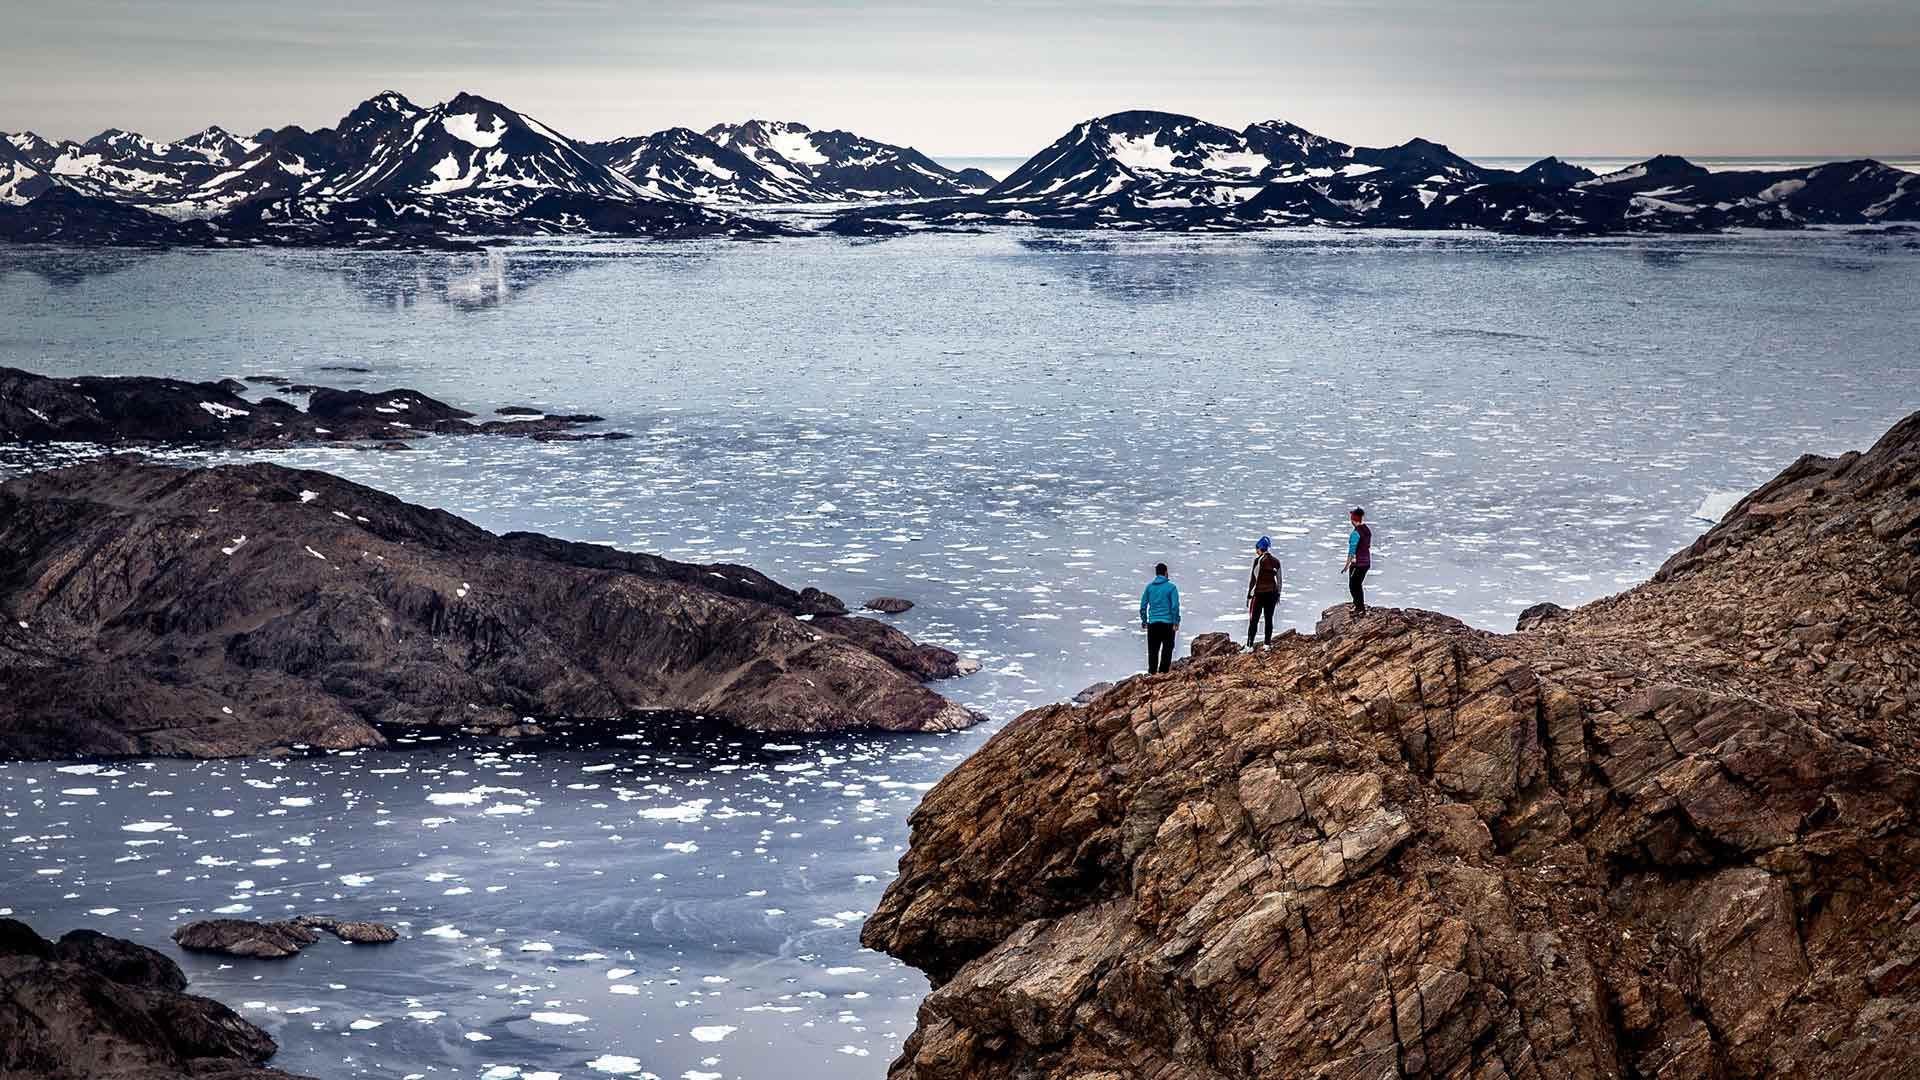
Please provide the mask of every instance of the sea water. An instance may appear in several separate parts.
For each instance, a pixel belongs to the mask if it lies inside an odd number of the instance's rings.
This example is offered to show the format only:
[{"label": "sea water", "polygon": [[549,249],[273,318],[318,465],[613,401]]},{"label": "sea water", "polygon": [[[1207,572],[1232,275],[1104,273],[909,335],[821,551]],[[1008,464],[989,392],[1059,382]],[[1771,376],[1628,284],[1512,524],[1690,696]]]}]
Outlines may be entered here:
[{"label": "sea water", "polygon": [[[419,438],[412,453],[314,447],[254,456],[342,475],[501,530],[528,529],[697,561],[735,561],[860,602],[887,593],[917,602],[896,625],[983,662],[982,673],[942,688],[996,720],[963,735],[794,739],[645,727],[600,743],[534,749],[448,744],[292,761],[17,764],[0,768],[0,904],[46,932],[87,925],[167,948],[172,927],[225,909],[250,918],[319,912],[399,923],[409,937],[390,947],[321,944],[281,962],[185,960],[195,985],[275,1032],[283,1068],[325,1076],[882,1076],[926,987],[919,975],[857,946],[858,926],[893,872],[918,795],[1013,714],[1140,668],[1137,596],[1155,561],[1169,562],[1183,595],[1184,633],[1244,631],[1244,581],[1254,538],[1270,535],[1286,569],[1280,624],[1304,628],[1344,595],[1345,510],[1364,504],[1376,531],[1371,603],[1429,607],[1499,631],[1532,602],[1578,603],[1632,586],[1797,454],[1861,448],[1920,403],[1920,252],[1911,236],[1833,232],[1567,242],[1312,231],[1275,237],[1156,237],[1004,232],[891,240],[515,246],[480,255],[308,252],[119,252],[0,249],[0,362],[49,374],[260,375],[366,390],[408,386],[482,414],[507,405],[599,414],[631,441],[545,444],[503,437]],[[5,452],[0,469],[46,458]]]}]

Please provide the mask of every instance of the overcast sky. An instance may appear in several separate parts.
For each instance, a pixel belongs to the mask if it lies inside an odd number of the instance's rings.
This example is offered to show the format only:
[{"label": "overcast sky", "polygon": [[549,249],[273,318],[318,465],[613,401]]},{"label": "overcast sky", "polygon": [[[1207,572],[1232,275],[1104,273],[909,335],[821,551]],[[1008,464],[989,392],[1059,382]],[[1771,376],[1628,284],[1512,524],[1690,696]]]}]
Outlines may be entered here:
[{"label": "overcast sky", "polygon": [[465,89],[496,99],[577,137],[596,139],[759,116],[840,128],[949,155],[1027,155],[1086,117],[1140,106],[1183,112],[1233,126],[1278,117],[1346,142],[1387,145],[1421,134],[1468,154],[1909,154],[1920,150],[1920,0],[1188,0],[984,0],[935,4],[721,0],[707,3],[445,0],[0,0],[0,128],[74,139],[113,125],[171,139],[213,123],[246,133],[271,125],[329,126],[361,99],[388,87],[428,104]]}]

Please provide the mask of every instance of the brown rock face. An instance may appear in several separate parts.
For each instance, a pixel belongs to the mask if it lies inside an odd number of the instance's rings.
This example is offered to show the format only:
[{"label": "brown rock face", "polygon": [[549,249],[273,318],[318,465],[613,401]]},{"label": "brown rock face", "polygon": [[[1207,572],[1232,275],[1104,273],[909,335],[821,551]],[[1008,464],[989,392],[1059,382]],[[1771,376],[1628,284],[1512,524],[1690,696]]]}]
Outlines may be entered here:
[{"label": "brown rock face", "polygon": [[0,918],[0,1080],[299,1080],[261,1065],[278,1049],[268,1034],[213,1000],[182,993],[187,981],[176,964],[150,948],[78,930],[50,943],[24,924]]},{"label": "brown rock face", "polygon": [[1181,672],[1126,681],[1083,708],[1049,707],[1021,716],[936,787],[913,816],[913,845],[862,939],[925,970],[937,982],[891,1075],[898,1080],[1029,1078],[1200,1080],[1283,1077],[1561,1078],[1914,1077],[1920,1057],[1920,747],[1912,704],[1920,666],[1920,415],[1864,455],[1805,460],[1762,489],[1646,585],[1508,637],[1477,631],[1432,612],[1380,610],[1254,654],[1197,660]]},{"label": "brown rock face", "polygon": [[345,747],[381,744],[375,722],[496,731],[531,717],[608,717],[651,708],[701,713],[762,730],[949,730],[976,718],[920,684],[957,673],[954,653],[916,645],[893,627],[847,615],[840,601],[816,590],[794,592],[743,566],[695,565],[527,534],[493,535],[443,512],[421,508],[325,474],[261,464],[186,471],[123,457],[13,479],[0,492],[0,757],[59,757],[80,754],[237,755],[291,745]]}]

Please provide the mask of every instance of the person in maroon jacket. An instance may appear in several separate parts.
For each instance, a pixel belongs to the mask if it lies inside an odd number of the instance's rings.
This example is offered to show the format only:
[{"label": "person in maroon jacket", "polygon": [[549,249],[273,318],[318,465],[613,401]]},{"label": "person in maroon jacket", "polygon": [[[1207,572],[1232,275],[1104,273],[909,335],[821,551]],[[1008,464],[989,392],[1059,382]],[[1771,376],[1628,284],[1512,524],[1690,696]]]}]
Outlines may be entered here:
[{"label": "person in maroon jacket", "polygon": [[1271,539],[1263,535],[1256,543],[1256,552],[1250,572],[1247,595],[1249,615],[1246,643],[1249,649],[1254,647],[1256,629],[1265,619],[1265,643],[1271,647],[1273,632],[1273,618],[1282,590],[1282,567],[1280,562],[1271,552]]},{"label": "person in maroon jacket", "polygon": [[1349,552],[1342,571],[1347,575],[1352,602],[1352,610],[1355,615],[1365,614],[1366,607],[1363,584],[1371,565],[1371,528],[1364,522],[1365,510],[1357,507],[1350,511],[1351,530],[1349,540]]}]

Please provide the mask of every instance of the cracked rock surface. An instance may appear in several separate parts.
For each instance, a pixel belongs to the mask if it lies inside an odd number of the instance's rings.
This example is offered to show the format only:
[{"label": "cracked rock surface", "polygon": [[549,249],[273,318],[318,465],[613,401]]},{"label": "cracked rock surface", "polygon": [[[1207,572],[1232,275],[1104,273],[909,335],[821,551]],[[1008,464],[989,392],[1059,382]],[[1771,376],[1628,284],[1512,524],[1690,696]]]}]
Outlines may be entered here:
[{"label": "cracked rock surface", "polygon": [[862,940],[926,971],[934,982],[892,1080],[1333,1078],[1912,1077],[1920,1052],[1920,755],[1913,704],[1920,687],[1920,414],[1864,454],[1804,459],[1756,492],[1643,586],[1502,636],[1429,612],[1385,609],[1277,640],[1269,652],[1201,657],[1172,674],[1127,680],[1083,705],[1040,708],[1019,717],[931,791],[912,818],[912,844]]}]

